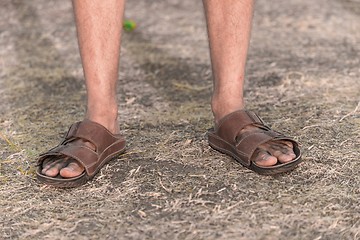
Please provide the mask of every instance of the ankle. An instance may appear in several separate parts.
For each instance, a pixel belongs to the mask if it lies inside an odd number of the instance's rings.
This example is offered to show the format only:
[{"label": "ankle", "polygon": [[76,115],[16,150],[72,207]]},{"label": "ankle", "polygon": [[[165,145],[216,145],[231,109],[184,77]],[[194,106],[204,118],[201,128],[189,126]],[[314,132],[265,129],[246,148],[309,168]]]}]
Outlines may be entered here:
[{"label": "ankle", "polygon": [[99,107],[91,106],[93,107],[88,107],[85,117],[87,119],[100,124],[106,128],[111,132],[114,134],[119,133],[120,130],[118,120],[118,110],[117,106],[113,106],[113,107],[109,106],[103,107],[105,106]]},{"label": "ankle", "polygon": [[214,116],[214,120],[217,124],[219,120],[228,114],[229,114],[235,111],[240,110],[245,108],[245,105],[244,100],[242,96],[236,97],[221,97],[213,96],[211,104],[212,111]]}]

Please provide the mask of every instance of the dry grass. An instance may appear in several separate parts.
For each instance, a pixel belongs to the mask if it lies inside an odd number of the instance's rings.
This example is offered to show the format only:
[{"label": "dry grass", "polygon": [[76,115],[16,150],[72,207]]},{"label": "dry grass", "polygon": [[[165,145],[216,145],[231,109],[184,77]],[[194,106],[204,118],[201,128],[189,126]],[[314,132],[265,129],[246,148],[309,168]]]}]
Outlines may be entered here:
[{"label": "dry grass", "polygon": [[359,57],[359,3],[355,1],[278,1],[273,3],[258,0],[248,67],[247,97],[248,107],[255,110],[276,129],[289,133],[302,143],[304,162],[292,173],[271,177],[260,176],[242,167],[231,159],[210,149],[206,142],[205,131],[213,125],[209,105],[211,78],[206,35],[200,1],[140,1],[128,3],[127,17],[137,21],[139,29],[124,35],[119,92],[121,126],[129,144],[127,153],[104,167],[93,181],[80,188],[63,190],[40,185],[34,178],[36,156],[58,142],[62,134],[71,123],[82,118],[85,93],[81,78],[81,67],[78,56],[70,2],[37,0],[33,1],[11,1],[0,4],[0,175],[0,239],[360,239],[360,170]]}]

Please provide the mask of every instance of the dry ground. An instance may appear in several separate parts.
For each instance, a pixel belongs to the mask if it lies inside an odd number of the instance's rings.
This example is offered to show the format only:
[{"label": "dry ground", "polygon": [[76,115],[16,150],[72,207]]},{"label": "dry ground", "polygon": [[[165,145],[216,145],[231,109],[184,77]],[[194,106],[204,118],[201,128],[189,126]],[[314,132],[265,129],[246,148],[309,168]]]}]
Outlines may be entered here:
[{"label": "dry ground", "polygon": [[139,27],[133,32],[124,34],[123,42],[120,81],[118,92],[120,107],[121,127],[128,140],[127,154],[105,166],[93,181],[77,189],[61,190],[41,185],[33,178],[36,156],[57,143],[69,125],[83,117],[85,94],[70,1],[40,0],[7,0],[0,4],[0,239],[360,239],[360,161],[359,156],[360,142],[360,93],[360,2],[356,0],[299,0],[257,1],[251,47],[248,64],[246,94],[248,108],[254,109],[276,129],[290,134],[302,143],[304,162],[292,173],[271,177],[260,176],[244,168],[229,158],[210,149],[205,138],[206,130],[213,125],[208,103],[211,95],[211,76],[206,33],[201,1],[185,0],[129,1],[125,17],[136,20]]}]

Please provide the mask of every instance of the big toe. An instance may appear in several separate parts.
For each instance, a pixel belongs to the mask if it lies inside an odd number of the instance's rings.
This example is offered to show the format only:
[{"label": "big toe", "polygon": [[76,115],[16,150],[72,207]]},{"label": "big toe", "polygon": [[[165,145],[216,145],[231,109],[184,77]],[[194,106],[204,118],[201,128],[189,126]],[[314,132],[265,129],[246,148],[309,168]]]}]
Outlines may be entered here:
[{"label": "big toe", "polygon": [[60,170],[60,175],[65,178],[71,178],[76,177],[80,175],[81,175],[84,170],[84,168],[76,162],[71,162],[65,167]]}]

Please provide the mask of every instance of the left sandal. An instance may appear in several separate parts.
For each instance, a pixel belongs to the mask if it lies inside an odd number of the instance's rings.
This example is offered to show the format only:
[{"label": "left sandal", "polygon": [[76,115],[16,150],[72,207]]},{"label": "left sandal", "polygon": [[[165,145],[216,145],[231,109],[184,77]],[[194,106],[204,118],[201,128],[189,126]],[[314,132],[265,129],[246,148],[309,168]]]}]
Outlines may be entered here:
[{"label": "left sandal", "polygon": [[[246,167],[260,174],[269,175],[277,174],[290,171],[296,167],[301,161],[301,152],[296,141],[278,132],[269,128],[258,115],[251,111],[244,110],[240,110],[229,114],[222,118],[214,129],[208,131],[208,141],[210,146],[216,150],[232,157]],[[279,162],[273,166],[265,167],[257,165],[251,158],[255,151],[260,145],[271,140],[283,140],[292,142],[293,146],[293,150],[296,156],[293,160],[285,163],[281,163]],[[260,129],[255,131],[247,131],[241,134],[238,134],[248,125],[252,125]]]},{"label": "left sandal", "polygon": [[[45,153],[40,155],[38,160],[37,179],[41,182],[53,186],[66,188],[67,187],[76,187],[84,184],[95,176],[104,165],[117,155],[122,154],[125,150],[125,139],[119,134],[113,134],[100,124],[85,119],[84,121],[75,123],[71,126],[64,139],[59,145]],[[85,171],[79,176],[71,178],[64,178],[59,174],[55,177],[50,177],[46,175],[42,174],[42,165],[45,160],[54,160],[64,158],[68,157],[75,160],[84,167]],[[95,146],[95,150],[93,150],[84,144],[83,145],[71,144],[74,141],[80,139],[91,143]]]}]

